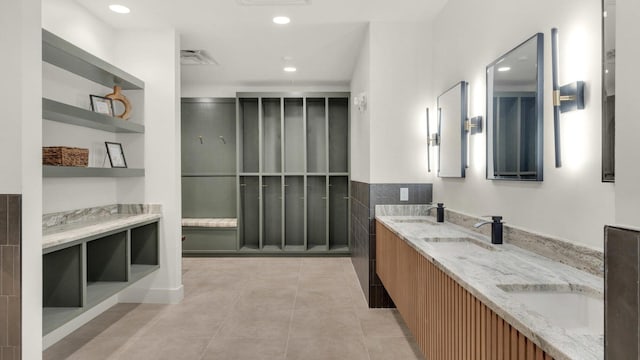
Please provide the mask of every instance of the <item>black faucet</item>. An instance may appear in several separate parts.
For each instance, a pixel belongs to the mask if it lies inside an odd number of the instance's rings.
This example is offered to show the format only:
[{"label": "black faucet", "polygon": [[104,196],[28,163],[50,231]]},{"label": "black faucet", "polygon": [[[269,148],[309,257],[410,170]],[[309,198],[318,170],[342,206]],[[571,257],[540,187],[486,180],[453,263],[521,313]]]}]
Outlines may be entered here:
[{"label": "black faucet", "polygon": [[444,204],[442,203],[437,203],[437,207],[433,206],[431,206],[427,208],[427,212],[430,213],[430,210],[434,208],[437,210],[436,219],[438,223],[443,223],[444,221]]},{"label": "black faucet", "polygon": [[491,216],[492,221],[487,221],[476,223],[473,227],[478,228],[487,224],[492,224],[491,231],[491,244],[503,244],[503,227],[502,216]]}]

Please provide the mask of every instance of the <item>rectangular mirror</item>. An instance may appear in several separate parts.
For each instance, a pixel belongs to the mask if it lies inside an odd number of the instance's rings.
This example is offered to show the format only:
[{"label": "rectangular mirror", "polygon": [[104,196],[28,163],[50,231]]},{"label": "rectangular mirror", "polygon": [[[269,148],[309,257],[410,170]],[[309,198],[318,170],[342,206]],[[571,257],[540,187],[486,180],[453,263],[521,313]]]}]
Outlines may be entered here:
[{"label": "rectangular mirror", "polygon": [[467,164],[467,135],[464,124],[467,119],[468,89],[468,83],[464,82],[460,82],[439,96],[437,100],[438,106],[438,132],[439,136],[438,171],[438,177],[464,178]]},{"label": "rectangular mirror", "polygon": [[603,0],[603,63],[602,76],[603,92],[602,99],[603,103],[602,134],[602,182],[614,182],[615,178],[615,76],[616,34],[615,30],[616,24],[616,0]]},{"label": "rectangular mirror", "polygon": [[543,181],[543,51],[543,33],[538,33],[526,41],[487,66],[487,179]]}]

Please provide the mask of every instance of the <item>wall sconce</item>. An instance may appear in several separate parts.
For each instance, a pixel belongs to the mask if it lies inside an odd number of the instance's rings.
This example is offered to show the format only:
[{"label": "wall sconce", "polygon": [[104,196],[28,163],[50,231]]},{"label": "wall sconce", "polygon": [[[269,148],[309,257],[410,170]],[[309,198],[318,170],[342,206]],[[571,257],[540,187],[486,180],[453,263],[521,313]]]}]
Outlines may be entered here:
[{"label": "wall sconce", "polygon": [[366,94],[363,92],[353,98],[353,104],[360,112],[364,112],[366,109],[367,105],[367,101]]},{"label": "wall sconce", "polygon": [[482,116],[477,116],[472,118],[465,121],[465,131],[469,132],[470,135],[474,135],[480,133],[482,133]]},{"label": "wall sconce", "polygon": [[559,169],[562,165],[561,156],[560,129],[560,122],[559,124],[560,113],[571,111],[584,109],[585,105],[584,100],[584,81],[579,81],[559,87],[558,74],[558,28],[551,28],[552,54],[552,67],[553,89],[554,126],[555,156],[555,167]]}]

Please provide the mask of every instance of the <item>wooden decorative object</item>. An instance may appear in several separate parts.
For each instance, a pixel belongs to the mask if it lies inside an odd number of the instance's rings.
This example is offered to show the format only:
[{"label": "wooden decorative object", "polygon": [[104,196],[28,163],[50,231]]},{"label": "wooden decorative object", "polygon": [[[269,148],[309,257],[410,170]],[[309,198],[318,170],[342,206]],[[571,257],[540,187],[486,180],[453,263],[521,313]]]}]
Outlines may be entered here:
[{"label": "wooden decorative object", "polygon": [[122,88],[118,86],[114,86],[114,90],[112,94],[105,95],[105,97],[121,103],[123,104],[124,108],[124,113],[114,116],[122,119],[127,120],[130,118],[132,108],[130,103],[128,99],[121,92]]},{"label": "wooden decorative object", "polygon": [[86,167],[88,166],[88,158],[89,150],[84,148],[64,147],[43,147],[43,165],[65,166]]}]

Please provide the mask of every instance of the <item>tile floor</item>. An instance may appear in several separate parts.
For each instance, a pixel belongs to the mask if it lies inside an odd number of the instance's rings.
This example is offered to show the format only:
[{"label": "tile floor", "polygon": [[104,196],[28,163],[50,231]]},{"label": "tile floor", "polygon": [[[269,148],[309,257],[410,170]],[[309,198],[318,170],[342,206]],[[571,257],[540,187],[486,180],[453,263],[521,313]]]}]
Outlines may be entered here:
[{"label": "tile floor", "polygon": [[326,360],[337,359],[360,360],[390,360],[421,359],[422,355],[397,312],[389,309],[368,309],[349,258],[186,258],[183,262],[184,301],[179,305],[118,304],[44,352],[44,360],[65,359],[133,359],[138,360],[179,359],[190,360],[219,359],[224,360],[243,359],[283,359]]}]

